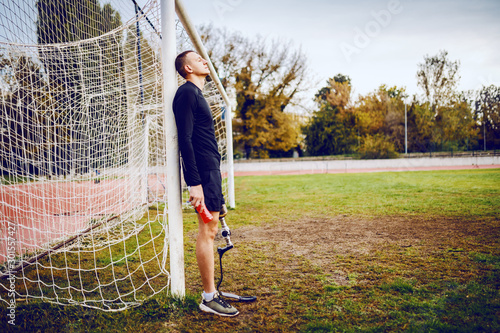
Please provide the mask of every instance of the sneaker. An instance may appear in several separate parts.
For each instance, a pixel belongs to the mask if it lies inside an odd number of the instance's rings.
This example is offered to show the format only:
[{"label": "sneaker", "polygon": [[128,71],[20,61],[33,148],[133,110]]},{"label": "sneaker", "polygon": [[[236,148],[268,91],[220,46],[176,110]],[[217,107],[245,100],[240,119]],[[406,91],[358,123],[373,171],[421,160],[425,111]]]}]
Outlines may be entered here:
[{"label": "sneaker", "polygon": [[239,314],[239,311],[228,303],[221,297],[217,291],[211,301],[206,301],[203,297],[202,293],[202,301],[199,307],[201,311],[212,313],[222,316],[235,316]]}]

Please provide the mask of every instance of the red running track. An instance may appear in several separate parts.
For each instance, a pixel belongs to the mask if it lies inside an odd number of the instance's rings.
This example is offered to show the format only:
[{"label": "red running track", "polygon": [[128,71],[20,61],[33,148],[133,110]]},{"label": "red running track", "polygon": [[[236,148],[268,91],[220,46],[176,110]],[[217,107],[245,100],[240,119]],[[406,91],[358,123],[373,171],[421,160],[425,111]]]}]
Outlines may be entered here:
[{"label": "red running track", "polygon": [[[99,183],[92,181],[35,182],[15,185],[0,185],[0,264],[8,258],[28,251],[47,250],[47,245],[61,241],[77,234],[89,227],[89,222],[93,219],[97,220],[110,215],[119,215],[141,204],[141,198],[142,194],[137,192],[140,187],[137,181],[131,183],[123,179],[103,180]],[[165,177],[149,176],[149,191],[158,196],[165,193],[164,182]],[[15,253],[10,249],[15,243]]]}]

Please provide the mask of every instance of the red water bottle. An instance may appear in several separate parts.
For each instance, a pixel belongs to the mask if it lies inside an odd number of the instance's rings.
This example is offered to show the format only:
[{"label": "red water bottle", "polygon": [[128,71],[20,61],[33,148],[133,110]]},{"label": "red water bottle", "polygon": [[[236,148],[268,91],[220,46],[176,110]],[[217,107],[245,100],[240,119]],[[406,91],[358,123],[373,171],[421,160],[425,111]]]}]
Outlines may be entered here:
[{"label": "red water bottle", "polygon": [[196,210],[200,215],[204,223],[208,223],[212,221],[213,220],[213,216],[204,204],[200,204],[197,208],[195,208]]}]

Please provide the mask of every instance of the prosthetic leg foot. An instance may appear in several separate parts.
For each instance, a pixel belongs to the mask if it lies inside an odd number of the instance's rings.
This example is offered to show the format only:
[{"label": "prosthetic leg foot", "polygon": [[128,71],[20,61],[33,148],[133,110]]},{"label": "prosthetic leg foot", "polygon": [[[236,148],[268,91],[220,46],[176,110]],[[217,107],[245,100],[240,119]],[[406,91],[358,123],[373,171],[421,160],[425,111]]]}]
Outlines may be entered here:
[{"label": "prosthetic leg foot", "polygon": [[227,210],[225,204],[220,213],[219,217],[221,224],[222,230],[221,232],[222,236],[226,241],[226,246],[222,248],[218,247],[219,258],[220,262],[220,279],[217,285],[217,289],[222,296],[229,299],[233,301],[250,302],[256,301],[257,297],[255,296],[240,296],[232,293],[220,292],[219,288],[223,280],[223,271],[222,260],[223,254],[234,247],[230,239],[231,232],[227,225],[225,221],[225,217],[227,214]]}]

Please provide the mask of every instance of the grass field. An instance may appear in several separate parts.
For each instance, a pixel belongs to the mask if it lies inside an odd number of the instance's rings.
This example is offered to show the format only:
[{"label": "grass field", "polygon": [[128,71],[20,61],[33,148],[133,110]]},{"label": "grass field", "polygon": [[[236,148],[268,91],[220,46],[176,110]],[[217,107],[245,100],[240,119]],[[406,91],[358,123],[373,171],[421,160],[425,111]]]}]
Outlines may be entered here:
[{"label": "grass field", "polygon": [[[227,221],[232,230],[235,248],[224,255],[224,280],[221,290],[244,295],[256,295],[259,301],[253,303],[234,303],[241,313],[235,318],[221,318],[198,312],[201,287],[194,254],[196,218],[192,212],[185,212],[185,246],[187,297],[184,301],[173,300],[165,293],[156,296],[138,307],[116,313],[111,313],[75,306],[59,306],[40,302],[18,303],[16,310],[16,327],[8,325],[5,305],[0,308],[0,331],[47,332],[389,332],[500,332],[500,169],[459,171],[337,174],[287,176],[240,177],[236,179],[237,209],[230,211]],[[224,241],[220,238],[216,244],[223,245]]]}]

